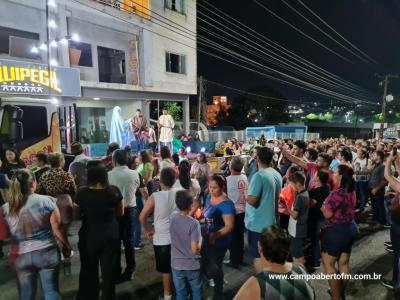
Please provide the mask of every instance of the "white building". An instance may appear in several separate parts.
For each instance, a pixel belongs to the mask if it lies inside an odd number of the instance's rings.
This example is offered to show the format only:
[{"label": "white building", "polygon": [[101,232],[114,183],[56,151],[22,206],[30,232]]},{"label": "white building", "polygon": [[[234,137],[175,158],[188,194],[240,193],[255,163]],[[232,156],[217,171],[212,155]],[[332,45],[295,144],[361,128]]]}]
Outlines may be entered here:
[{"label": "white building", "polygon": [[[189,95],[196,94],[197,90],[196,27],[196,0],[190,0],[19,0],[0,0],[0,60],[12,60],[20,62],[48,64],[48,52],[43,50],[47,42],[46,3],[50,30],[50,61],[63,67],[80,69],[81,97],[59,96],[60,107],[75,103],[78,111],[79,119],[78,129],[80,138],[89,143],[107,142],[103,134],[93,132],[97,131],[107,132],[113,107],[120,105],[124,119],[132,117],[137,108],[141,108],[145,115],[149,116],[150,102],[154,105],[158,101],[177,101],[182,103],[183,113],[183,130],[189,132]],[[0,92],[0,97],[10,97],[12,94]],[[37,96],[18,94],[34,100]]]}]

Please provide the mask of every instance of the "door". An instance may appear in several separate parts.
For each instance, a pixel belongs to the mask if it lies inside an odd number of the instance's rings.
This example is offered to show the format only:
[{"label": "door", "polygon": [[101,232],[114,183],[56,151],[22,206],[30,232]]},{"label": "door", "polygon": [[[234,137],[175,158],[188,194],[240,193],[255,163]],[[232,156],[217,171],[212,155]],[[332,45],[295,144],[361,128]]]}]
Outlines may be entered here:
[{"label": "door", "polygon": [[76,104],[69,104],[65,105],[61,105],[58,107],[58,111],[60,131],[61,145],[62,149],[66,149],[70,153],[72,143],[78,140],[78,116],[76,106]]}]

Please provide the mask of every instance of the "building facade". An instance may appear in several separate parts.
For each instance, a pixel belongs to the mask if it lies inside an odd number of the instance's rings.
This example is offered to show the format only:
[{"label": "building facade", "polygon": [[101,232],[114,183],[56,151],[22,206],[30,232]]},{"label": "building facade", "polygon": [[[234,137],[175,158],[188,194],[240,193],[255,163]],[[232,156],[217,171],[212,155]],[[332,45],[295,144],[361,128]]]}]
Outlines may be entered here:
[{"label": "building facade", "polygon": [[[80,72],[80,96],[64,96],[55,92],[47,97],[56,97],[59,107],[74,102],[79,118],[77,126],[80,140],[85,143],[106,143],[113,109],[117,106],[121,107],[122,118],[126,120],[132,117],[137,109],[141,109],[145,116],[150,117],[150,107],[159,107],[153,103],[172,101],[181,102],[183,119],[181,131],[189,133],[189,95],[197,94],[196,20],[196,0],[37,0],[0,0],[0,60],[10,60],[32,64],[39,64],[76,69]],[[17,95],[35,99],[44,97],[27,93],[27,95]],[[0,97],[7,97],[11,94],[0,91]]]}]

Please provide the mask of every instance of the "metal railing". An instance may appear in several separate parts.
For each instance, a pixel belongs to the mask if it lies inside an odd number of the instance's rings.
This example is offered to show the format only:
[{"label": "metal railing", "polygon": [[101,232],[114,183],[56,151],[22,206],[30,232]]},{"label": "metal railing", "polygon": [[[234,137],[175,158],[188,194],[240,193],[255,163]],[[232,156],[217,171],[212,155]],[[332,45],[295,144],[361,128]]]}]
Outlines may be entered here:
[{"label": "metal railing", "polygon": [[309,141],[317,139],[319,139],[320,135],[320,133],[285,133],[279,132],[281,133],[275,133],[275,139],[281,139],[279,140],[287,139],[300,140]]},{"label": "metal railing", "polygon": [[[223,142],[227,140],[230,140],[234,138],[240,141],[245,141],[247,140],[245,131],[207,131],[209,132],[202,131],[198,131],[199,136],[202,141],[219,142]],[[291,133],[275,133],[275,139],[284,139],[303,140],[308,141],[312,140],[319,139],[321,133]]]},{"label": "metal railing", "polygon": [[245,131],[206,131],[208,132],[202,131],[198,131],[199,136],[201,141],[217,142],[221,142],[235,138],[239,141],[244,141],[246,140]]}]

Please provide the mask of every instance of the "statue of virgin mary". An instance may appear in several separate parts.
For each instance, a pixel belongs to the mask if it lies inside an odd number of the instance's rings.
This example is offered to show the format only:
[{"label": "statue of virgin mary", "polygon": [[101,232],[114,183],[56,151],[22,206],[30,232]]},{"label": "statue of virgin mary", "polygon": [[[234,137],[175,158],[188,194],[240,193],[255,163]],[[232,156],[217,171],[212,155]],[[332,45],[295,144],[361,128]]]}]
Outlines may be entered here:
[{"label": "statue of virgin mary", "polygon": [[114,142],[118,143],[121,149],[128,145],[130,146],[133,139],[133,136],[130,123],[131,120],[129,119],[125,121],[122,117],[121,114],[121,109],[119,106],[115,106],[113,110],[111,121],[110,132],[110,136],[109,143],[113,143]]}]

